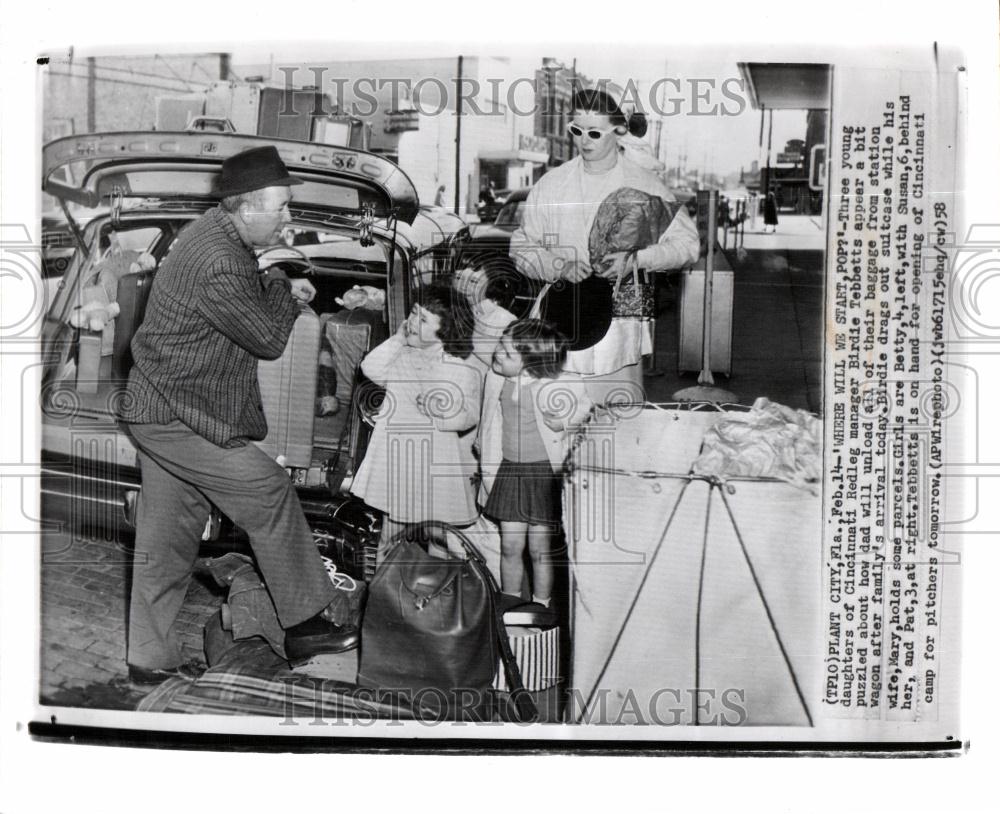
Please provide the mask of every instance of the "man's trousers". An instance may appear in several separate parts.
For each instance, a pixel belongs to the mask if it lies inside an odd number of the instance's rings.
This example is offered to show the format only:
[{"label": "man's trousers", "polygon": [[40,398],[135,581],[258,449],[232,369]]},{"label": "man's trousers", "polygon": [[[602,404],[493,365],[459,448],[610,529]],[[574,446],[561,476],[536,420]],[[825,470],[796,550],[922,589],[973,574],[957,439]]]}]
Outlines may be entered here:
[{"label": "man's trousers", "polygon": [[228,449],[212,444],[177,420],[168,424],[133,424],[128,426],[137,447],[143,485],[137,511],[137,527],[129,619],[127,662],[148,669],[171,669],[183,661],[174,626],[187,591],[211,503],[248,534],[253,553],[284,629],[316,615],[334,599],[334,592],[287,472],[254,444]]}]

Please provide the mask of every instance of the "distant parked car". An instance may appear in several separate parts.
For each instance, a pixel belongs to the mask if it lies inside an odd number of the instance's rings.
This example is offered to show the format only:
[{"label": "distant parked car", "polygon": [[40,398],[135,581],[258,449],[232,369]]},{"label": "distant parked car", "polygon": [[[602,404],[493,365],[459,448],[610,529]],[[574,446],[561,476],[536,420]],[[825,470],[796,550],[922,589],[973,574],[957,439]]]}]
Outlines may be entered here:
[{"label": "distant parked car", "polygon": [[473,224],[470,228],[470,236],[475,241],[494,239],[501,240],[506,236],[508,244],[510,235],[520,224],[523,213],[522,207],[528,196],[531,188],[524,188],[510,191],[492,223],[488,224]]},{"label": "distant parked car", "polygon": [[493,200],[489,201],[482,193],[477,204],[477,214],[481,223],[491,223],[498,217],[498,213],[514,190],[506,189],[493,190]]}]

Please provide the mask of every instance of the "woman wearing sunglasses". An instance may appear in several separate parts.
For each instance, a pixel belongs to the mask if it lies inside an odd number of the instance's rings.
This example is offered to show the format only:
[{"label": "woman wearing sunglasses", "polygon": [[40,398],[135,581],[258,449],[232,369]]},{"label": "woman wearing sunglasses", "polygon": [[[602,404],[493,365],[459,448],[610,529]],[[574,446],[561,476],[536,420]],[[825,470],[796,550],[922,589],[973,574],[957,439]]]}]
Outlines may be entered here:
[{"label": "woman wearing sunglasses", "polygon": [[[524,206],[523,223],[512,236],[510,252],[520,271],[529,277],[550,282],[578,282],[594,274],[614,281],[625,264],[625,251],[606,255],[600,268],[590,268],[588,242],[591,226],[602,201],[615,191],[627,186],[673,203],[673,197],[656,174],[634,162],[618,143],[627,133],[638,137],[645,133],[645,118],[641,113],[628,116],[606,90],[589,89],[576,92],[573,99],[573,113],[568,129],[578,156],[548,172],[534,186]],[[591,347],[569,352],[566,369],[586,377],[588,394],[595,403],[605,403],[612,393],[632,392],[641,398],[643,355],[652,352],[652,338],[649,321],[630,317],[615,317],[603,338]],[[682,206],[659,241],[640,249],[636,257],[639,267],[648,271],[679,269],[693,264],[699,257],[699,238],[693,222]]]}]

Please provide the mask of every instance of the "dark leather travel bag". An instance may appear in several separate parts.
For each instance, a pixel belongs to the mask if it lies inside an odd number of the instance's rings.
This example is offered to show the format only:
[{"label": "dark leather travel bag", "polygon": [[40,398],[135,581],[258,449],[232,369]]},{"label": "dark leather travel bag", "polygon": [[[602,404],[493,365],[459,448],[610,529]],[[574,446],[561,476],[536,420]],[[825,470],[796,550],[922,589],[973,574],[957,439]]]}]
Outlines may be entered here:
[{"label": "dark leather travel bag", "polygon": [[[442,522],[413,525],[396,537],[371,582],[363,623],[358,683],[388,693],[401,693],[415,709],[436,709],[446,718],[483,717],[487,712],[499,654],[519,719],[534,720],[536,711],[523,686],[496,601],[499,589],[481,554],[461,531]],[[467,555],[463,560],[448,553],[448,536],[458,541]]]}]

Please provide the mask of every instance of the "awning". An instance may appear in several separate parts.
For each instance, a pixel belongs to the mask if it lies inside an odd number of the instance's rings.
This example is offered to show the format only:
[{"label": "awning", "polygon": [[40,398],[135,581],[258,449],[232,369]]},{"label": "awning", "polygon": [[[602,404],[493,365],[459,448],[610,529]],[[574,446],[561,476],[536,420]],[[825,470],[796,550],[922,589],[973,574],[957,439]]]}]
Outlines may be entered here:
[{"label": "awning", "polygon": [[800,63],[737,63],[753,109],[828,109],[830,105],[829,96],[830,66],[826,64]]},{"label": "awning", "polygon": [[478,155],[479,160],[503,162],[509,163],[516,162],[521,162],[535,164],[547,164],[550,155],[547,152],[524,150],[481,150]]}]

